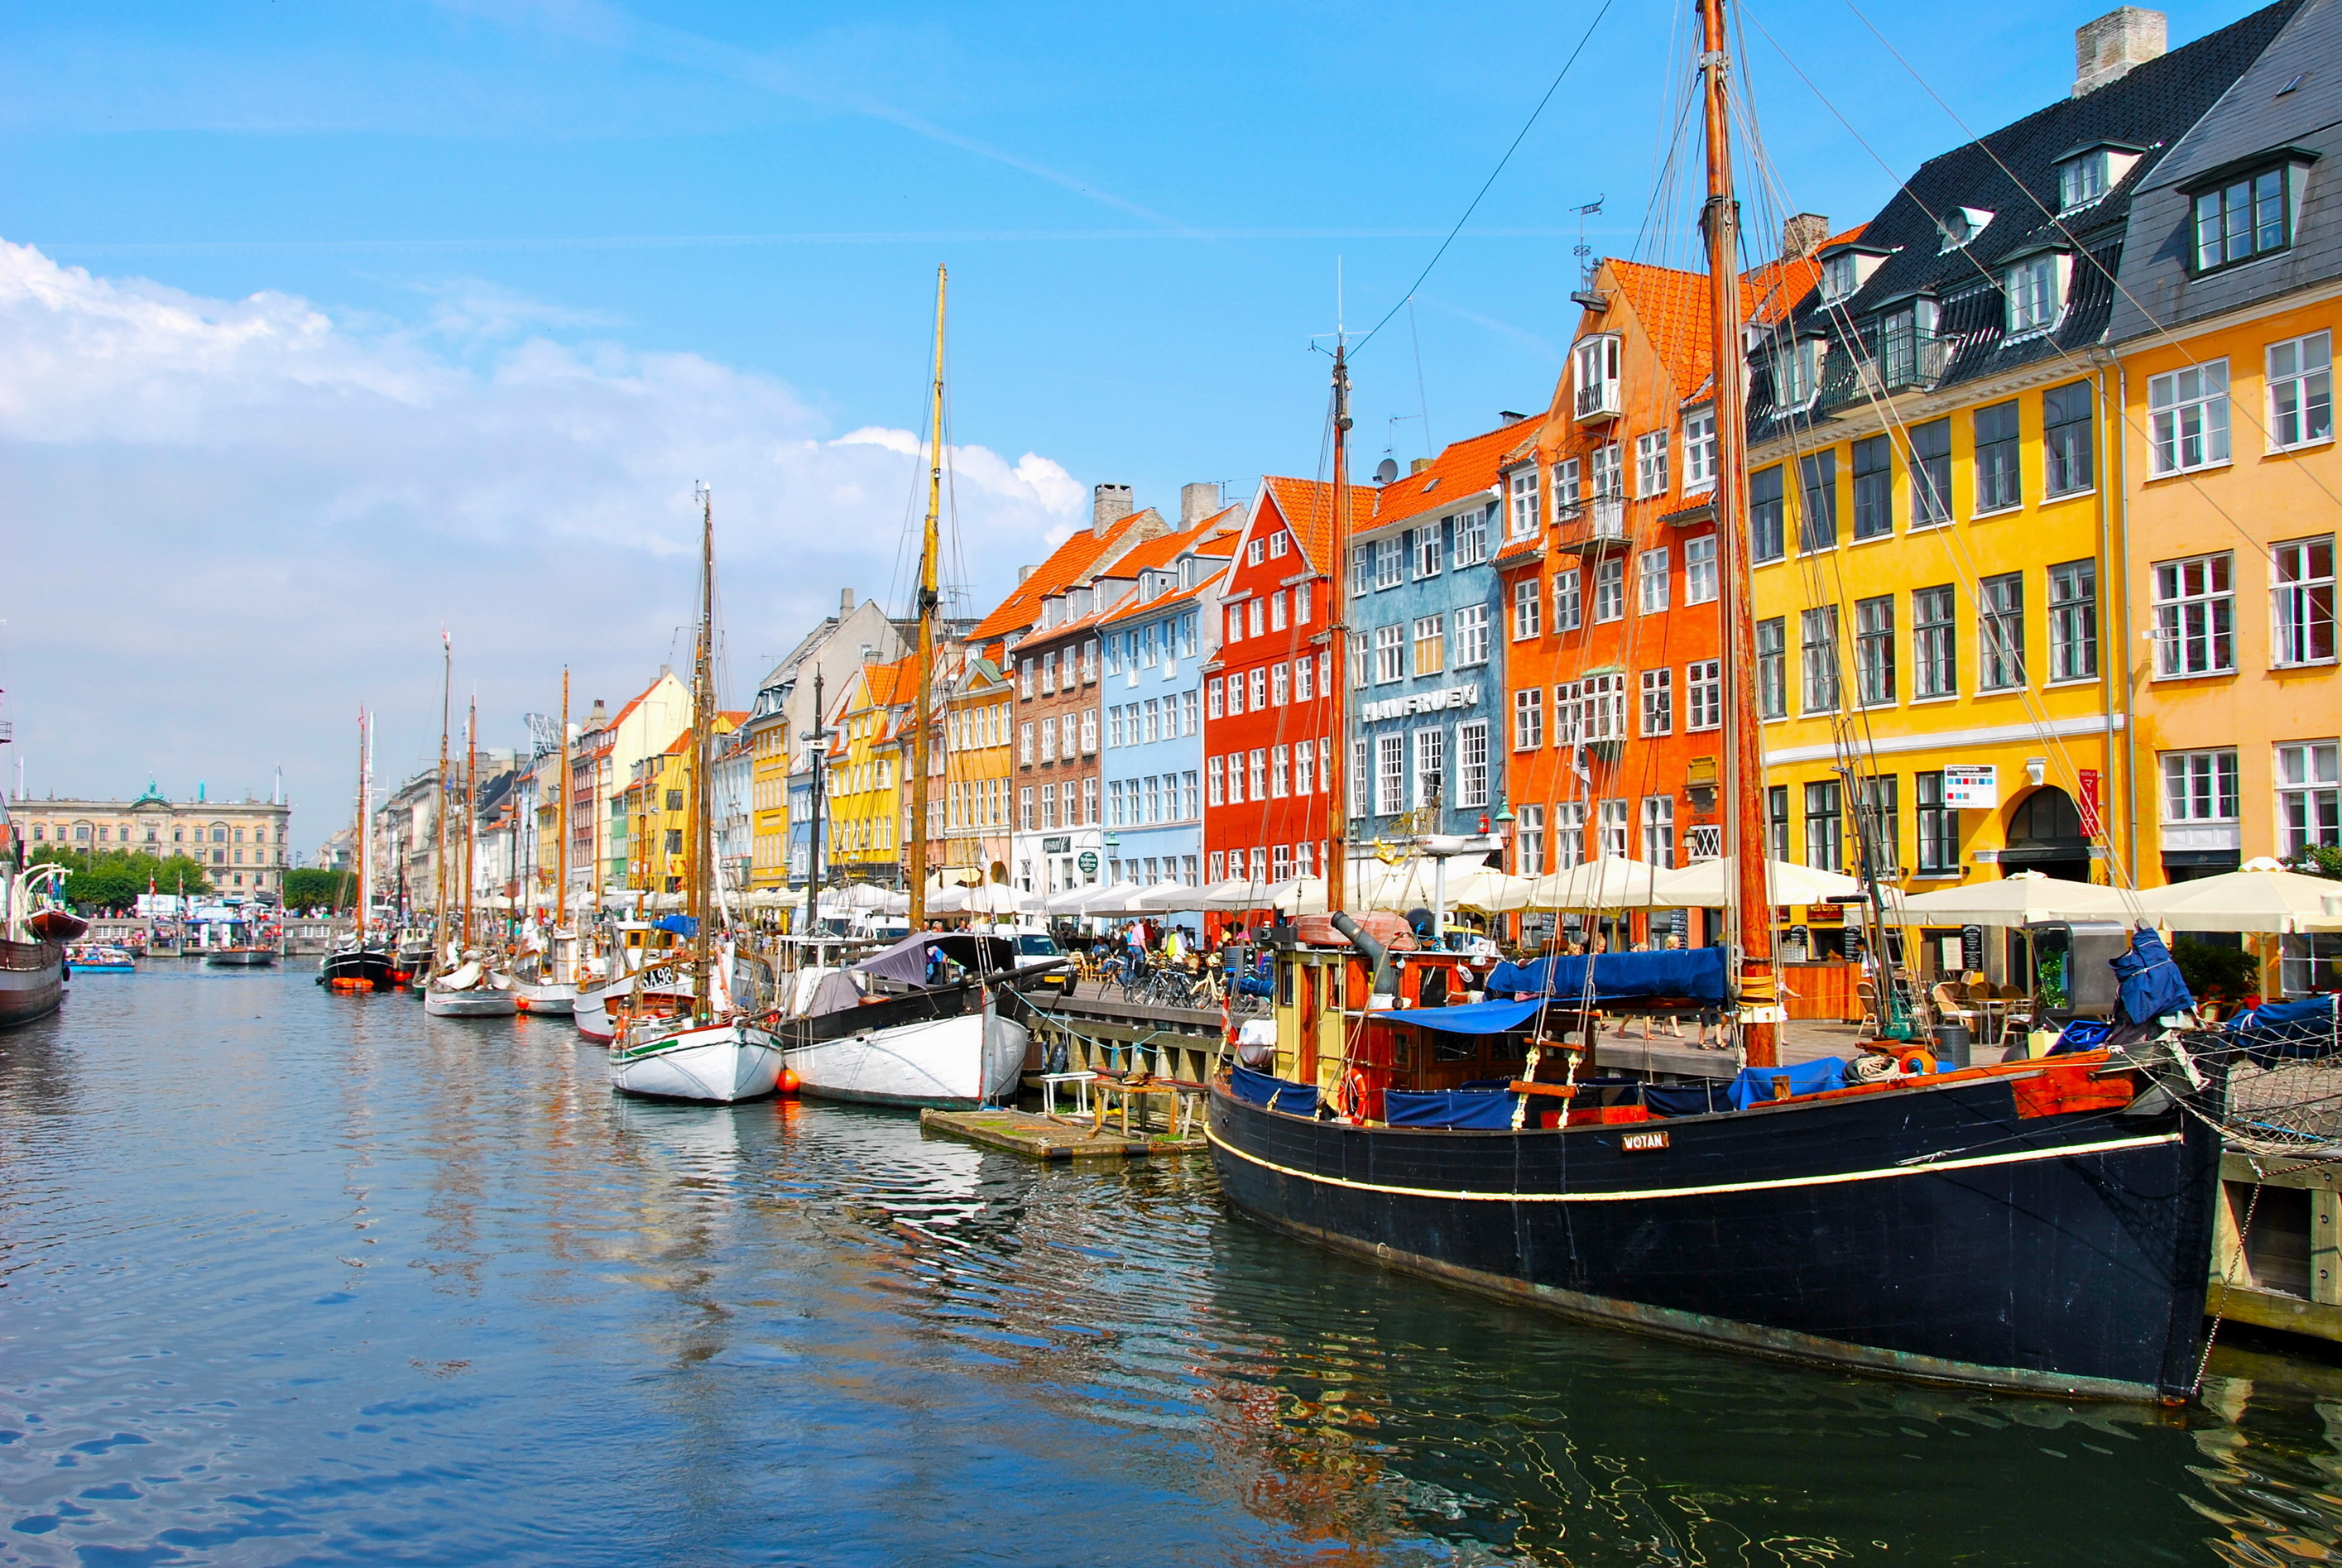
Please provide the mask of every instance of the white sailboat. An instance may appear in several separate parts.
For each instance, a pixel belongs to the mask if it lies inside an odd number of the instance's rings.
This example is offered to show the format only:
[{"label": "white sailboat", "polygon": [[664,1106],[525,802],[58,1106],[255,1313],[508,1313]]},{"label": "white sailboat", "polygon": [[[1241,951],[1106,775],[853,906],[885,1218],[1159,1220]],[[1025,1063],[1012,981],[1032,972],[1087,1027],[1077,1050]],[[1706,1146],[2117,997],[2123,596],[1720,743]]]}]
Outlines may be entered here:
[{"label": "white sailboat", "polygon": [[[473,807],[476,784],[476,702],[467,724],[467,757],[464,795],[465,826],[461,871],[463,881],[461,945],[446,941],[441,948],[441,959],[426,985],[424,998],[426,1015],[447,1017],[511,1017],[516,1010],[509,976],[495,970],[485,954],[473,946],[473,878],[475,819]],[[443,858],[451,839],[445,828],[445,798],[443,787],[440,826]],[[442,774],[444,782],[445,748],[443,727]],[[439,930],[445,930],[444,910]],[[444,904],[445,876],[440,884]]]},{"label": "white sailboat", "polygon": [[734,1006],[728,985],[731,960],[728,943],[719,959],[712,927],[714,879],[712,768],[717,708],[713,658],[713,554],[712,496],[702,487],[703,534],[700,617],[695,663],[685,889],[690,927],[687,988],[670,995],[672,1012],[635,1011],[616,1030],[610,1051],[611,1083],[620,1093],[655,1098],[726,1104],[774,1094],[783,1066],[779,1040],[768,1028]]}]

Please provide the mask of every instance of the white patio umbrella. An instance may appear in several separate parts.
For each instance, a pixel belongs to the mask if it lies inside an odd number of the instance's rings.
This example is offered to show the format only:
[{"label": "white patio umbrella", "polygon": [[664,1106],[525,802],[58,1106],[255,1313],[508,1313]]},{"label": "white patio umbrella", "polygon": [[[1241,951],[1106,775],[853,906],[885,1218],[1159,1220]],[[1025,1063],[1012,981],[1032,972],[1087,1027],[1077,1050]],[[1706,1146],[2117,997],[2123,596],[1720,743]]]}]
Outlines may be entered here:
[{"label": "white patio umbrella", "polygon": [[2126,918],[2136,905],[2132,897],[2113,887],[2051,877],[2027,870],[1997,880],[1941,888],[1894,901],[1887,917],[1905,924],[2020,926],[2037,922],[2077,917]]},{"label": "white patio umbrella", "polygon": [[872,884],[857,884],[824,893],[824,902],[836,904],[847,910],[866,911],[883,911],[893,895],[886,889]]},{"label": "white patio umbrella", "polygon": [[1046,897],[1041,906],[1048,914],[1071,917],[1080,915],[1086,904],[1103,889],[1094,885],[1083,885]]},{"label": "white patio umbrella", "polygon": [[1468,871],[1451,866],[1446,888],[1449,907],[1466,908],[1486,914],[1520,911],[1531,906],[1536,881],[1475,864]]},{"label": "white patio umbrella", "polygon": [[1526,907],[1539,910],[1573,911],[1607,911],[1631,908],[1668,907],[1655,901],[1654,890],[1657,869],[1646,863],[1614,856],[1607,856],[1536,878]]},{"label": "white patio umbrella", "polygon": [[1266,906],[1290,914],[1319,914],[1326,913],[1326,885],[1323,879],[1309,877],[1295,877],[1276,884],[1268,890]]},{"label": "white patio umbrella", "polygon": [[2294,934],[2307,932],[2342,931],[2342,882],[2285,870],[2271,864],[2154,889],[2137,894],[2137,906],[2158,924],[2179,930]]},{"label": "white patio umbrella", "polygon": [[1086,888],[1080,891],[1087,895],[1078,904],[1076,912],[1086,916],[1125,916],[1150,913],[1142,906],[1135,905],[1134,902],[1144,890],[1136,882],[1123,881],[1108,886]]},{"label": "white patio umbrella", "polygon": [[1271,907],[1270,893],[1274,884],[1245,878],[1231,878],[1211,885],[1203,893],[1203,908],[1218,912],[1261,910]]},{"label": "white patio umbrella", "polygon": [[[1736,858],[1726,856],[1657,874],[1654,883],[1654,897],[1663,904],[1690,908],[1719,908],[1730,904],[1737,895]],[[1858,894],[1862,886],[1857,879],[1837,873],[1775,860],[1767,862],[1768,901],[1774,907],[1827,903],[1833,898]]]},{"label": "white patio umbrella", "polygon": [[967,891],[965,908],[970,914],[1010,914],[1038,906],[1033,894],[1023,894],[1004,884],[990,883]]},{"label": "white patio umbrella", "polygon": [[926,912],[933,915],[954,914],[965,912],[970,889],[959,887],[948,887],[931,892],[926,901]]},{"label": "white patio umbrella", "polygon": [[1166,879],[1145,889],[1132,900],[1134,905],[1149,914],[1202,911],[1205,907],[1203,889],[1180,884],[1171,879]]}]

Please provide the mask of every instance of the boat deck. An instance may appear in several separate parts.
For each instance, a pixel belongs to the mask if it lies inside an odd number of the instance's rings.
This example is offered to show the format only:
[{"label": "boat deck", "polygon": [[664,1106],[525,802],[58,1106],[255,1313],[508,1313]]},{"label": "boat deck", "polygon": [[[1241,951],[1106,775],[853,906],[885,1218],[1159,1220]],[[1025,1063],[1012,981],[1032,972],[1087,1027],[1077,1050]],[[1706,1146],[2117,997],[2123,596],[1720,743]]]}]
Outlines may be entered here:
[{"label": "boat deck", "polygon": [[958,1137],[993,1148],[1046,1162],[1083,1158],[1126,1158],[1200,1152],[1204,1147],[1199,1123],[1190,1123],[1188,1137],[1176,1139],[1164,1133],[1122,1134],[1117,1117],[1115,1124],[1094,1134],[1089,1117],[1053,1117],[1005,1108],[986,1108],[968,1111],[922,1110],[919,1117],[923,1130]]}]

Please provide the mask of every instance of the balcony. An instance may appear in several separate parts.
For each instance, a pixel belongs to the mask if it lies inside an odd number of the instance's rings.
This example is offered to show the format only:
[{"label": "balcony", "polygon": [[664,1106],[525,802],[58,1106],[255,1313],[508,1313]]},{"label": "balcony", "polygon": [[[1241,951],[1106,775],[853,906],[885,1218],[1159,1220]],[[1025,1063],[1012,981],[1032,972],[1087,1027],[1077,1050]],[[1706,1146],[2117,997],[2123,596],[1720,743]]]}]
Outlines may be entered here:
[{"label": "balcony", "polygon": [[1626,550],[1632,542],[1626,524],[1623,497],[1613,496],[1596,496],[1576,521],[1566,525],[1556,540],[1556,548],[1563,553],[1584,556],[1599,556]]},{"label": "balcony", "polygon": [[1929,389],[1941,381],[1949,365],[1954,346],[1948,340],[1931,335],[1888,334],[1882,339],[1878,355],[1857,360],[1857,375],[1861,393],[1866,395],[1887,395],[1905,391]]},{"label": "balcony", "polygon": [[1574,416],[1580,423],[1606,422],[1616,419],[1623,413],[1621,382],[1612,375],[1580,383],[1574,392]]}]

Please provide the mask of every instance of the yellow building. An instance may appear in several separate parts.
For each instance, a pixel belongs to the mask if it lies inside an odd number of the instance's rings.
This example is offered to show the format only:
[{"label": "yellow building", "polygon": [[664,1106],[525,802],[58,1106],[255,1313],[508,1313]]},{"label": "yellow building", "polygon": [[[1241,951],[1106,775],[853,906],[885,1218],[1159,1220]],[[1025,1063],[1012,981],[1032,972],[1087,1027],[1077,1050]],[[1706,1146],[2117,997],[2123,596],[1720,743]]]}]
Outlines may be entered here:
[{"label": "yellow building", "polygon": [[[2120,458],[2128,503],[2115,541],[2132,633],[2127,681],[2136,761],[2127,806],[2142,824],[2136,876],[2144,886],[2217,874],[2261,858],[2302,861],[2315,848],[2342,844],[2342,677],[2337,664],[2334,552],[2342,524],[2342,459],[2334,444],[2332,348],[2342,313],[2342,245],[2331,171],[2342,146],[2342,84],[2329,79],[2342,24],[2314,10],[2297,17],[2249,68],[2229,99],[2160,161],[2135,197],[2113,325],[2125,404]],[[2342,984],[2342,936],[2292,936],[2261,944],[2270,988],[2290,994]]]},{"label": "yellow building", "polygon": [[[2137,849],[2127,802],[2137,787],[2127,692],[2134,644],[2125,636],[2121,561],[2109,551],[2122,514],[2121,377],[2105,346],[2134,193],[2276,35],[2284,14],[2267,10],[2185,47],[2077,82],[2076,95],[1925,165],[1854,242],[1824,250],[1821,284],[1784,326],[1757,345],[1751,396],[1751,531],[1772,850],[1784,857],[1852,872],[1863,863],[1913,891],[2026,869],[2101,883],[2126,877]],[[1837,945],[1813,920],[1815,946]]]},{"label": "yellow building", "polygon": [[[627,887],[655,893],[680,892],[686,869],[692,782],[691,735],[687,729],[662,751],[635,763],[623,798],[626,820]],[[742,712],[729,712],[717,714],[716,734],[728,735],[747,716]]]},{"label": "yellow building", "polygon": [[848,683],[831,744],[827,794],[827,864],[835,880],[892,883],[899,879],[902,863],[903,813],[902,759],[913,699],[913,660],[860,665]]},{"label": "yellow building", "polygon": [[998,644],[960,657],[949,686],[930,798],[930,859],[946,885],[973,885],[989,882],[1006,883],[1008,875],[1014,688]]}]

